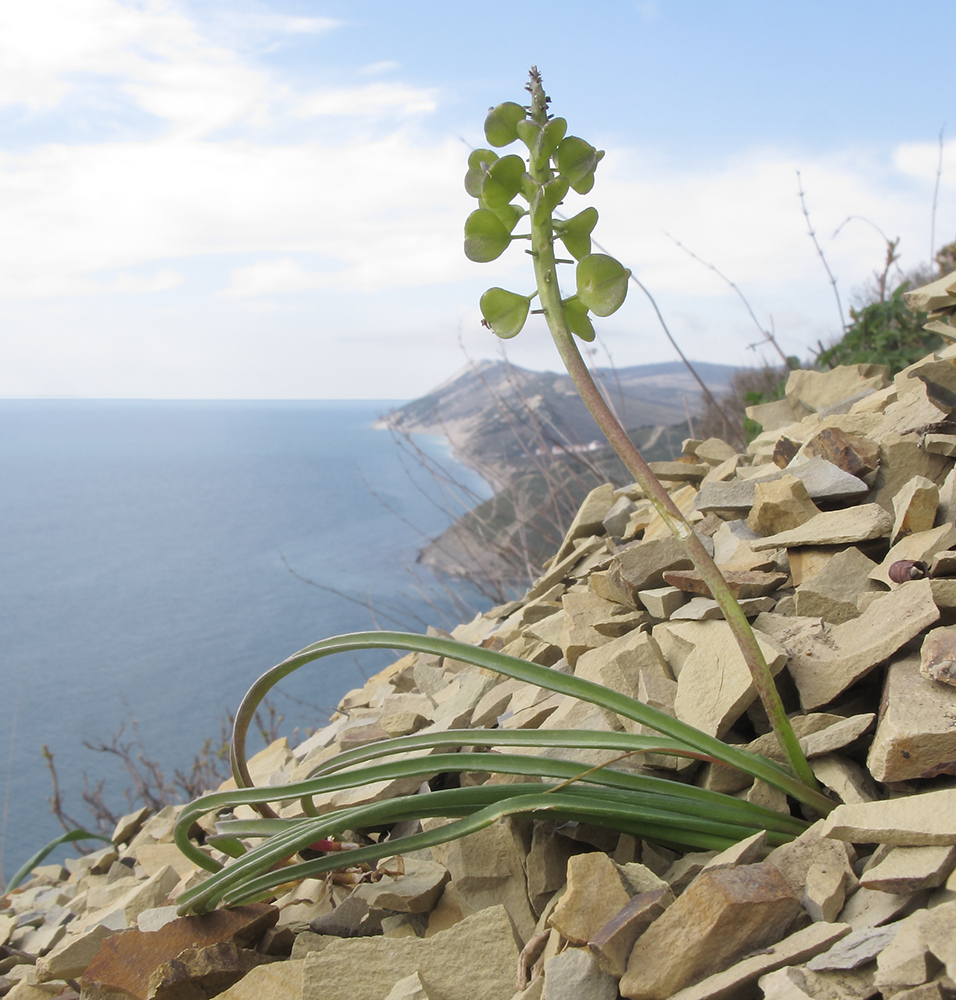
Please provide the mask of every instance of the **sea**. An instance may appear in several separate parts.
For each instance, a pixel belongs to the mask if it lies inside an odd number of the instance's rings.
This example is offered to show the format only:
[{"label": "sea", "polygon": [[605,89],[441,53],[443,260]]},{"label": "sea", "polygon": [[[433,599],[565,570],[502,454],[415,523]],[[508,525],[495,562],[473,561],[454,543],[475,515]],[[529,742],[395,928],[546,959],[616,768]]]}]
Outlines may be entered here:
[{"label": "sea", "polygon": [[[133,783],[116,753],[94,747],[129,744],[133,755],[158,764],[167,779],[189,767],[207,739],[219,741],[224,721],[259,674],[307,644],[330,635],[383,627],[422,632],[430,625],[449,628],[492,603],[470,583],[438,578],[414,562],[420,546],[454,520],[456,502],[389,432],[373,426],[397,401],[222,401],[0,400],[0,875],[8,879],[29,856],[63,830],[51,812],[52,760],[65,813],[84,826],[93,825],[81,791],[102,785],[103,798],[114,812],[128,812],[125,792]],[[283,734],[295,740],[325,722],[341,697],[398,656],[379,650],[368,655],[325,658],[285,679],[271,698]],[[442,437],[416,436],[414,444],[474,494],[490,495],[476,474],[454,462]]]}]

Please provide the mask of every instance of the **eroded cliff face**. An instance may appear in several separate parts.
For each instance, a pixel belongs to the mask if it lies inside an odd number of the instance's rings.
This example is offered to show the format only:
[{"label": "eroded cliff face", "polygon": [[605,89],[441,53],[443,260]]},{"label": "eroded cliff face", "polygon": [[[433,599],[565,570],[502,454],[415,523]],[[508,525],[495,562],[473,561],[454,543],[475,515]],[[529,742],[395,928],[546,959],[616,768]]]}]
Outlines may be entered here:
[{"label": "eroded cliff face", "polygon": [[[131,816],[104,852],[40,869],[30,884],[5,898],[0,935],[7,942],[3,967],[14,1000],[63,994],[78,980],[86,996],[183,996],[345,998],[643,998],[948,997],[956,995],[956,519],[955,347],[948,347],[895,376],[869,365],[792,375],[785,400],[754,412],[766,429],[743,455],[721,440],[686,441],[682,458],[656,469],[726,573],[758,635],[814,772],[839,806],[794,841],[770,850],[760,832],[725,851],[678,854],[657,843],[574,823],[506,821],[460,841],[384,863],[352,885],[330,880],[289,885],[269,903],[228,915],[176,918],[174,899],[204,877],[169,843],[175,807],[151,818]],[[605,484],[591,491],[546,568],[525,594],[452,631],[458,639],[499,649],[632,695],[725,740],[778,759],[780,754],[727,625],[681,549],[639,489]],[[467,727],[639,730],[638,724],[600,708],[436,656],[410,653],[345,697],[331,723],[298,747],[278,741],[251,761],[257,785],[296,779],[339,750],[406,733]],[[722,766],[655,754],[609,764],[632,772],[669,775],[790,813],[798,810],[782,793]],[[330,793],[319,809],[399,792],[395,785]],[[594,766],[608,764],[607,754],[592,750]]]}]

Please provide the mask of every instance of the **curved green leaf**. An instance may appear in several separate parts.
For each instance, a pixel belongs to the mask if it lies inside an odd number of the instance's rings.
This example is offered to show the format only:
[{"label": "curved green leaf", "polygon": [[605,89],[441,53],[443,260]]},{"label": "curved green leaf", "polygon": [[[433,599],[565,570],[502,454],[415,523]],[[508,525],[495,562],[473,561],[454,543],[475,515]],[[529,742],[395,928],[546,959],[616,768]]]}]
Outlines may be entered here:
[{"label": "curved green leaf", "polygon": [[554,226],[555,233],[562,241],[568,251],[577,261],[591,253],[591,234],[598,220],[598,211],[590,206],[571,218],[563,221],[555,221]]},{"label": "curved green leaf", "polygon": [[76,828],[55,838],[30,857],[14,874],[6,888],[7,892],[12,890],[20,884],[33,868],[40,864],[47,856],[61,844],[74,842],[87,839],[94,839],[103,841],[111,844],[110,838],[100,834],[90,832],[80,828]]},{"label": "curved green leaf", "polygon": [[597,150],[583,139],[570,135],[562,140],[555,151],[555,163],[560,174],[568,179],[571,187],[578,193],[585,194],[593,187],[595,168],[604,155],[604,151]]},{"label": "curved green leaf", "polygon": [[481,197],[481,185],[489,169],[498,159],[498,155],[489,149],[476,149],[471,152],[468,158],[468,170],[465,175],[464,184],[466,190],[469,195],[477,199]]},{"label": "curved green leaf", "polygon": [[520,207],[514,204],[506,204],[500,207],[493,207],[489,209],[501,222],[509,233],[512,233],[518,221],[527,214],[527,210]]},{"label": "curved green leaf", "polygon": [[526,108],[513,102],[505,102],[489,110],[485,120],[484,127],[485,135],[490,145],[499,148],[509,144],[518,138],[517,123],[526,117]]},{"label": "curved green leaf", "polygon": [[589,254],[579,261],[576,271],[577,295],[581,302],[597,316],[608,316],[615,312],[625,300],[628,282],[631,272],[612,257],[602,254]]},{"label": "curved green leaf", "polygon": [[563,302],[566,320],[569,330],[585,342],[592,342],[595,338],[596,334],[588,316],[588,307],[575,295]]},{"label": "curved green leaf", "polygon": [[464,231],[464,245],[465,255],[471,260],[477,262],[487,262],[497,259],[510,244],[510,232],[495,213],[484,207],[472,212],[466,220]]},{"label": "curved green leaf", "polygon": [[496,335],[503,339],[509,339],[517,335],[523,327],[529,311],[531,298],[508,291],[498,287],[494,287],[485,291],[480,300],[480,308],[485,321]]},{"label": "curved green leaf", "polygon": [[567,194],[569,187],[567,179],[562,177],[557,177],[547,182],[538,188],[532,203],[532,221],[537,224],[543,222],[563,200]]},{"label": "curved green leaf", "polygon": [[562,118],[555,118],[542,125],[529,119],[517,122],[517,134],[529,149],[530,154],[536,165],[546,165],[549,160],[566,134],[567,126],[566,120]]},{"label": "curved green leaf", "polygon": [[525,163],[521,157],[513,154],[496,160],[488,170],[483,179],[480,192],[482,202],[489,208],[494,209],[508,205],[521,188],[523,177],[525,173]]}]

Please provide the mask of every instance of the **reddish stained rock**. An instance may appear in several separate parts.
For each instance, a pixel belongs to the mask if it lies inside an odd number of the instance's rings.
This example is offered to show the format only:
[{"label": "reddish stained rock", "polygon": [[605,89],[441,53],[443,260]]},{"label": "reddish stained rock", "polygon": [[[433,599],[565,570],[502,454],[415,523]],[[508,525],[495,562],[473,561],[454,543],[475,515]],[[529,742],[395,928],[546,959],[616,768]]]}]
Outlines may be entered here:
[{"label": "reddish stained rock", "polygon": [[206,949],[225,943],[232,943],[238,949],[255,943],[278,919],[279,910],[263,902],[180,918],[151,933],[132,929],[115,934],[106,939],[82,977],[83,995],[91,1000],[97,1000],[118,994],[144,1000],[150,995],[150,979],[158,968],[177,959],[188,950]]},{"label": "reddish stained rock", "polygon": [[[740,571],[723,570],[723,575],[732,593],[740,599],[760,597],[770,593],[784,584],[788,578],[787,574],[778,572],[769,572],[756,570]],[[697,570],[667,570],[662,574],[665,582],[685,592],[711,597],[711,592]]]}]

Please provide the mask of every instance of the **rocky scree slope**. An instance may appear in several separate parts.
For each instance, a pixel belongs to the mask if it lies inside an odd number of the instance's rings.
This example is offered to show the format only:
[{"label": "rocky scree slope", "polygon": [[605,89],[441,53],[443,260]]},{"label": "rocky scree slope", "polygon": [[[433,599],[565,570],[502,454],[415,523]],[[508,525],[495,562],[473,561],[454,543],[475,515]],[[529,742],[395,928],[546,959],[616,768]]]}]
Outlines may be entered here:
[{"label": "rocky scree slope", "polygon": [[[742,455],[720,440],[686,441],[681,459],[656,468],[727,576],[752,620],[815,773],[839,805],[793,842],[769,850],[761,833],[723,851],[680,855],[645,840],[572,824],[506,821],[450,845],[380,863],[377,871],[302,882],[269,901],[200,916],[176,917],[175,897],[205,877],[170,842],[176,807],[124,819],[108,847],[87,857],[38,868],[29,882],[0,901],[0,991],[13,1000],[59,997],[188,997],[398,1000],[684,1000],[890,997],[905,1000],[956,997],[956,425],[956,347],[948,347],[891,378],[874,364],[791,374],[785,399],[753,410],[764,431]],[[522,597],[453,630],[461,641],[489,645],[640,698],[714,735],[776,758],[780,754],[726,624],[686,558],[639,489],[604,486],[591,492],[544,573]],[[635,724],[606,711],[439,657],[410,653],[345,697],[330,724],[296,748],[279,740],[251,761],[256,784],[280,784],[340,750],[403,733],[474,726],[633,729]],[[612,767],[668,774],[790,813],[792,806],[779,792],[721,766],[660,756],[619,760]],[[392,785],[330,794],[335,806],[411,790]]]}]

